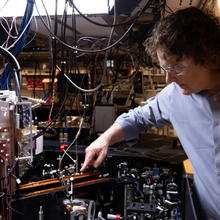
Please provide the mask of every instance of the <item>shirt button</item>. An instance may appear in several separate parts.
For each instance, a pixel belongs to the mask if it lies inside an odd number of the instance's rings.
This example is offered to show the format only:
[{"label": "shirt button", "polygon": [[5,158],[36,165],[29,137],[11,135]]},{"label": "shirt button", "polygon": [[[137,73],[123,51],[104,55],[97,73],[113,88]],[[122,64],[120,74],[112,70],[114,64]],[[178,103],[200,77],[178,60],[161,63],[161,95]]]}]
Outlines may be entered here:
[{"label": "shirt button", "polygon": [[215,95],[213,98],[214,103],[215,102],[217,101],[217,97]]},{"label": "shirt button", "polygon": [[218,126],[219,124],[220,123],[216,121],[215,123],[214,121],[214,126]]},{"label": "shirt button", "polygon": [[220,151],[220,147],[216,147],[216,151]]}]

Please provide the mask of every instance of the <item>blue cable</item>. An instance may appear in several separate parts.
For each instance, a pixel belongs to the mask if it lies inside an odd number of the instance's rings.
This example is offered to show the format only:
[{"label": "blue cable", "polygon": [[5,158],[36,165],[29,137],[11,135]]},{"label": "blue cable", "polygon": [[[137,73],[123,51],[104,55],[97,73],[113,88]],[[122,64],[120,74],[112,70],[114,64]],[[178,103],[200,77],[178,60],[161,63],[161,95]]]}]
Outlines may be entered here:
[{"label": "blue cable", "polygon": [[180,220],[178,210],[178,208],[176,208],[176,214],[177,220]]},{"label": "blue cable", "polygon": [[48,91],[44,96],[44,101],[46,101],[48,97],[49,93]]},{"label": "blue cable", "polygon": [[32,42],[36,36],[37,32],[37,24],[36,27],[35,32],[31,40],[22,47],[24,48]]},{"label": "blue cable", "polygon": [[141,195],[142,196],[144,197],[144,195],[142,191],[140,189],[135,183],[134,185],[137,190]]},{"label": "blue cable", "polygon": [[65,131],[64,129],[65,133],[67,133],[67,125],[65,120]]},{"label": "blue cable", "polygon": [[[8,86],[9,77],[7,77],[6,82],[7,80],[6,87],[7,85],[7,90],[9,90],[9,84]],[[10,74],[10,73],[9,72],[9,74]]]},{"label": "blue cable", "polygon": [[[29,0],[28,0],[26,8],[25,15],[22,22],[21,27],[19,34],[20,35],[26,26],[33,12],[34,2],[35,1]],[[23,49],[25,42],[27,39],[28,34],[30,33],[30,27],[31,29],[32,20],[29,26],[26,30],[25,32],[18,42],[16,43],[15,48],[13,54],[14,56],[18,55],[19,52]]]},{"label": "blue cable", "polygon": [[[21,27],[19,34],[21,34],[26,26],[30,17],[31,16],[32,16],[34,4],[34,0],[28,0],[27,3],[25,14],[22,22]],[[13,53],[14,56],[17,56],[19,52],[23,49],[24,45],[24,43],[27,39],[27,37],[30,32],[31,25],[32,21],[29,26],[23,35],[20,39],[16,44]],[[9,88],[9,80],[11,75],[11,71],[8,65],[5,70],[2,72],[0,80],[0,89],[2,89]],[[27,45],[26,43],[25,47]],[[35,35],[34,36],[35,38]]]},{"label": "blue cable", "polygon": [[2,74],[4,76],[3,81],[1,88],[2,90],[7,89],[9,88],[9,84],[8,86],[10,75],[11,77],[11,71],[10,66],[7,66],[6,69],[5,68]]}]

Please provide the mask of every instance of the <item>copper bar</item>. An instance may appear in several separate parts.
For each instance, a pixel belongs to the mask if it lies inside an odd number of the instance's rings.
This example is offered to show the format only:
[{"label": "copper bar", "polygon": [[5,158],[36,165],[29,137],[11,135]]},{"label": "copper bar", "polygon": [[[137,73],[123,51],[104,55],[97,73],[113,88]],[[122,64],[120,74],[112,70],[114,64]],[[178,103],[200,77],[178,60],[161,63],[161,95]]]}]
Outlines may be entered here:
[{"label": "copper bar", "polygon": [[[27,189],[35,187],[43,186],[45,185],[59,183],[60,181],[60,179],[58,178],[52,178],[54,179],[49,179],[36,182],[32,182],[27,184],[21,185],[19,189],[21,190],[23,189]],[[101,174],[99,172],[95,172],[93,173],[89,173],[81,174],[73,176],[74,179],[77,179],[93,176]],[[72,176],[66,176],[63,178],[65,181],[71,177]]]},{"label": "copper bar", "polygon": [[[111,177],[105,177],[107,178],[103,178],[92,180],[86,181],[81,183],[77,183],[73,184],[73,187],[76,188],[89,185],[93,184],[100,183],[108,181],[112,181],[114,179]],[[33,196],[42,194],[56,191],[60,191],[65,189],[69,187],[69,185],[64,185],[66,186],[53,187],[55,188],[48,189],[37,191],[30,193],[27,194],[27,196]]]}]

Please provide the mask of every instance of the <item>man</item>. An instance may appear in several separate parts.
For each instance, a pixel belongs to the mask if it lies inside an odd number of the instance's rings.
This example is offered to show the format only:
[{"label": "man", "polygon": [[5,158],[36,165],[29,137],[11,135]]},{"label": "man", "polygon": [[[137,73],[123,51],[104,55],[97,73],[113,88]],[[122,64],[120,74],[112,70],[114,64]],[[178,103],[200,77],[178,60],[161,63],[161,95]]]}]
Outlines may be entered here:
[{"label": "man", "polygon": [[169,123],[172,124],[179,138],[184,149],[192,164],[194,171],[194,185],[207,220],[220,220],[220,28],[218,20],[194,7],[190,7],[176,12],[161,20],[155,27],[151,36],[146,42],[147,51],[166,73],[166,80],[168,84],[163,90],[154,97],[148,100],[143,107],[138,107],[118,117],[113,125],[87,148],[84,163],[80,171],[84,171],[89,164],[98,167],[104,159],[107,153],[109,145],[125,140],[130,144],[134,143],[138,138],[139,133],[154,125],[160,128]]}]

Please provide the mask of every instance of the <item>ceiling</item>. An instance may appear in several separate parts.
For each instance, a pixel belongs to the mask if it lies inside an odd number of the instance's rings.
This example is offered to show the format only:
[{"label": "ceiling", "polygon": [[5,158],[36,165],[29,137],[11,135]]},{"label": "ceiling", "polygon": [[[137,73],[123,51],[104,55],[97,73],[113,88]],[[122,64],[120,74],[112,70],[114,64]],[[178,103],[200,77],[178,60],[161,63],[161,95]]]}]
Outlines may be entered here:
[{"label": "ceiling", "polygon": [[[123,23],[135,17],[146,4],[151,1],[150,5],[138,19],[135,24],[131,31],[129,32],[130,36],[129,42],[131,43],[130,48],[136,41],[143,41],[146,37],[146,32],[149,32],[149,28],[151,28],[150,23],[154,24],[160,17],[161,11],[161,4],[162,0],[117,0],[116,10],[117,12],[117,23]],[[107,40],[98,40],[98,44],[96,43],[100,49],[107,45],[107,41],[110,35],[111,31],[111,27],[105,27],[94,24],[88,21],[82,16],[78,14],[75,17],[75,26],[77,38],[78,39],[81,37],[95,37],[99,39],[105,38]],[[54,33],[54,23],[55,15],[50,16],[51,22],[51,28],[46,28],[47,22],[48,20],[46,16],[36,16],[32,21],[31,32],[33,36],[36,33],[35,41],[33,41],[33,44],[37,44],[36,47],[43,45],[48,45],[48,37],[52,36],[48,30],[49,29]],[[166,0],[165,14],[167,14],[178,9],[192,6],[199,7],[202,1],[203,0]],[[114,16],[114,5],[108,14],[91,14],[85,15],[87,18],[95,22],[106,25],[110,25],[113,24]],[[66,26],[65,31],[66,37],[66,41],[69,45],[73,45],[74,29],[72,23],[72,16],[67,14]],[[114,29],[113,42],[120,38],[127,30],[130,24],[118,26]],[[61,38],[61,30],[62,16],[58,14],[57,19],[57,36]],[[3,36],[0,42],[4,42],[8,35],[0,28],[1,36]],[[17,25],[21,24],[23,17],[17,17]],[[85,43],[85,47],[88,42],[84,41],[80,46],[84,45]],[[9,24],[12,18],[8,18]],[[44,22],[41,22],[43,18]],[[19,25],[18,28],[19,31]]]},{"label": "ceiling", "polygon": [[[117,23],[123,22],[130,19],[130,17],[134,17],[144,6],[149,0],[118,0],[116,8],[117,8]],[[104,27],[93,24],[89,22],[79,15],[76,15],[76,29],[79,36],[87,36],[104,37],[108,37],[110,34],[111,28]],[[166,0],[166,12],[173,11],[183,8],[193,6],[197,7],[201,4],[202,0]],[[139,19],[137,23],[143,23],[152,21],[154,19],[155,9],[161,1],[157,0],[153,0],[150,6],[142,15]],[[103,24],[112,24],[113,20],[113,16],[114,6],[109,14],[99,14],[85,15],[90,19],[96,22]],[[48,37],[49,33],[47,29],[46,29],[39,16],[36,17],[37,25],[37,32]],[[67,15],[66,36],[70,38],[73,34],[72,27],[72,20],[71,15]],[[116,33],[121,34],[128,26],[124,27],[116,28]],[[32,31],[36,31],[36,26],[33,21],[32,27]],[[62,17],[58,15],[58,23],[61,24]],[[52,26],[54,26],[54,16],[51,16]],[[22,21],[22,17],[18,18],[18,23]],[[60,29],[58,25],[58,37],[60,34]],[[45,19],[45,15],[43,18]]]}]

